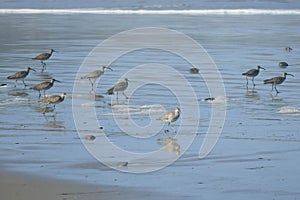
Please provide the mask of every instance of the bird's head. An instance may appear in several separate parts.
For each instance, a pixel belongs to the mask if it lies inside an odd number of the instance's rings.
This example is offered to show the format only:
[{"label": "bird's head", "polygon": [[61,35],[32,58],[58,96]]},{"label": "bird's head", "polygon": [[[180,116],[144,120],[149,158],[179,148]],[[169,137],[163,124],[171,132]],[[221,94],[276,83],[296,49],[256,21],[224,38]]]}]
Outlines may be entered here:
[{"label": "bird's head", "polygon": [[257,66],[257,70],[261,69],[265,69],[264,70],[266,69],[260,66]]}]

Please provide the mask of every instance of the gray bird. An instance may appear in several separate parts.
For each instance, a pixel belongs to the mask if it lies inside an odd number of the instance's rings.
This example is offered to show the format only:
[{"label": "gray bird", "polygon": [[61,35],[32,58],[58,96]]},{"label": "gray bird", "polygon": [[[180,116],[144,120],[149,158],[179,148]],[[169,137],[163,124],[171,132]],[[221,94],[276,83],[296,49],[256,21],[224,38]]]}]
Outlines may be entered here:
[{"label": "gray bird", "polygon": [[51,104],[53,104],[54,105],[54,109],[55,109],[55,105],[60,103],[63,101],[64,101],[66,94],[67,93],[62,93],[61,95],[57,95],[47,96],[37,102],[41,103],[45,103],[47,104],[44,113],[47,109],[47,106]]},{"label": "gray bird", "polygon": [[247,72],[241,74],[244,76],[246,76],[246,81],[247,81],[246,85],[248,86],[248,77],[252,77],[253,87],[255,87],[254,78],[255,77],[259,74],[260,69],[264,69],[264,70],[266,69],[260,66],[257,66],[256,69],[252,69],[247,71]]},{"label": "gray bird", "polygon": [[113,94],[115,93],[113,92],[117,92],[117,100],[118,98],[118,92],[122,92],[122,93],[125,97],[127,100],[128,98],[124,92],[127,89],[129,80],[126,77],[124,80],[118,83],[114,86],[108,90],[107,90],[106,94],[112,95]]},{"label": "gray bird", "polygon": [[40,91],[43,90],[44,92],[44,98],[45,96],[45,91],[49,89],[53,86],[55,81],[58,82],[62,82],[57,80],[53,78],[49,81],[46,81],[33,86],[29,89],[32,89],[38,91],[39,91],[39,98],[41,97],[41,93]]},{"label": "gray bird", "polygon": [[284,72],[282,75],[283,76],[272,77],[274,78],[264,80],[264,84],[272,84],[272,90],[271,90],[272,92],[275,87],[276,92],[279,93],[279,92],[276,87],[276,85],[278,85],[284,82],[286,78],[286,75],[289,75],[294,77],[294,75]]},{"label": "gray bird", "polygon": [[[177,107],[174,111],[171,111],[167,113],[159,118],[158,119],[163,121],[169,124],[168,125],[168,126],[172,125],[170,124],[176,121],[180,116],[180,108]],[[168,132],[168,130],[165,130],[165,132]]]},{"label": "gray bird", "polygon": [[24,85],[25,88],[27,86],[24,81],[24,80],[28,74],[29,74],[30,70],[37,71],[32,68],[29,67],[25,70],[27,71],[21,71],[17,72],[14,74],[8,77],[7,78],[7,79],[16,80],[15,82],[15,86],[14,86],[15,88],[18,80],[22,80],[22,81]]},{"label": "gray bird", "polygon": [[90,82],[92,86],[92,91],[94,91],[94,86],[96,79],[100,77],[100,76],[104,74],[105,69],[111,69],[109,70],[113,71],[110,67],[102,66],[103,67],[99,70],[96,70],[80,78],[83,79],[88,79]]},{"label": "gray bird", "polygon": [[42,69],[42,73],[46,68],[46,63],[42,61],[48,60],[50,57],[51,57],[53,52],[58,52],[53,49],[51,49],[50,52],[48,52],[42,53],[37,56],[31,59],[34,60],[40,60],[43,68]]}]

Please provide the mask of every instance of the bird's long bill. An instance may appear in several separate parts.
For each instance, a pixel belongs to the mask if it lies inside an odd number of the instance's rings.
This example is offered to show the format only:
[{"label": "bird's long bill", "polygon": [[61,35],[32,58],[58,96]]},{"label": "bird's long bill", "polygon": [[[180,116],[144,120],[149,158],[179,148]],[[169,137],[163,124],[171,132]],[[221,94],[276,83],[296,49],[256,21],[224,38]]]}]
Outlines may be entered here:
[{"label": "bird's long bill", "polygon": [[32,68],[29,69],[32,70],[36,72],[36,70]]},{"label": "bird's long bill", "polygon": [[109,67],[104,66],[106,67],[103,68],[111,69],[109,70],[113,71],[113,69]]},{"label": "bird's long bill", "polygon": [[290,76],[294,77],[294,75],[287,73],[286,74],[286,75],[290,75]]},{"label": "bird's long bill", "polygon": [[265,68],[261,67],[259,68],[261,68],[265,70],[267,70]]},{"label": "bird's long bill", "polygon": [[58,51],[54,50],[52,51],[58,53]]},{"label": "bird's long bill", "polygon": [[55,82],[57,82],[61,83],[61,81],[55,79]]}]

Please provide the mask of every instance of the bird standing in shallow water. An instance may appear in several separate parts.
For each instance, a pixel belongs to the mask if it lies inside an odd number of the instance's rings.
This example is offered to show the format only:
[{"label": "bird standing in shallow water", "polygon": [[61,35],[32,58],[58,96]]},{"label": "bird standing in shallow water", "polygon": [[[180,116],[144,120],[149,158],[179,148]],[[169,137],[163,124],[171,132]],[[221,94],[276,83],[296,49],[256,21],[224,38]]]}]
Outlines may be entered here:
[{"label": "bird standing in shallow water", "polygon": [[272,84],[272,90],[271,90],[272,92],[275,86],[275,89],[278,95],[279,92],[276,87],[276,85],[278,85],[284,82],[286,78],[286,75],[289,75],[294,77],[294,75],[284,72],[282,75],[283,76],[272,77],[274,78],[264,80],[264,84]]},{"label": "bird standing in shallow water", "polygon": [[47,104],[45,110],[46,112],[46,109],[49,104],[53,104],[54,105],[54,109],[55,109],[55,105],[61,103],[63,101],[64,101],[66,94],[67,93],[63,93],[60,95],[54,95],[45,97],[37,102],[44,103],[46,103]]},{"label": "bird standing in shallow water", "polygon": [[122,92],[122,93],[125,97],[127,100],[128,98],[124,92],[127,89],[129,80],[126,77],[124,80],[118,83],[114,86],[108,90],[107,90],[106,94],[112,95],[113,94],[115,93],[113,92],[117,92],[117,100],[118,98],[118,92]]},{"label": "bird standing in shallow water", "polygon": [[248,72],[243,73],[242,75],[246,76],[246,80],[247,82],[246,84],[248,88],[248,77],[252,77],[253,87],[255,87],[254,78],[255,77],[259,74],[260,69],[264,69],[264,70],[266,69],[260,66],[257,66],[256,69],[252,69],[247,71]]},{"label": "bird standing in shallow water", "polygon": [[[88,79],[90,82],[92,86],[92,91],[94,91],[94,86],[96,79],[100,77],[102,75],[103,75],[106,68],[112,70],[110,71],[114,71],[109,67],[103,66],[102,67],[100,70],[96,70],[80,78],[83,79]],[[93,82],[92,80],[93,78]]]},{"label": "bird standing in shallow water", "polygon": [[50,52],[48,52],[42,53],[37,56],[31,59],[34,60],[40,60],[42,64],[42,68],[43,67],[41,72],[43,72],[46,68],[46,63],[42,61],[48,60],[50,57],[51,57],[53,52],[57,52],[55,50],[51,49]]},{"label": "bird standing in shallow water", "polygon": [[41,97],[41,93],[40,91],[43,90],[44,92],[44,98],[45,96],[45,91],[49,89],[53,86],[55,81],[58,82],[62,82],[57,80],[53,78],[49,81],[46,81],[33,86],[34,87],[29,88],[31,89],[39,91],[39,98]]},{"label": "bird standing in shallow water", "polygon": [[9,79],[16,80],[14,88],[15,87],[16,87],[17,82],[18,80],[22,80],[22,81],[24,85],[25,88],[27,86],[24,81],[24,80],[28,74],[29,74],[30,70],[37,71],[29,67],[25,70],[27,71],[21,71],[17,72],[14,74],[6,78]]},{"label": "bird standing in shallow water", "polygon": [[[177,107],[174,111],[169,112],[159,118],[158,119],[163,121],[169,124],[167,125],[170,126],[172,122],[175,122],[180,116],[180,108]],[[167,132],[170,130],[165,130],[165,132]]]}]

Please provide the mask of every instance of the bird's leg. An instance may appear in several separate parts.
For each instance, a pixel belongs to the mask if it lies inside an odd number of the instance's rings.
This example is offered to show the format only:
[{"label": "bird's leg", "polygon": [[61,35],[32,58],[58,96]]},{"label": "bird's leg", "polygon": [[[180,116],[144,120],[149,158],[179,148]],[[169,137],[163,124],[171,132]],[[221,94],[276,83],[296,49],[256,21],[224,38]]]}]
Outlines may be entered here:
[{"label": "bird's leg", "polygon": [[45,89],[44,91],[44,98],[45,96]]},{"label": "bird's leg", "polygon": [[117,92],[117,102],[118,100],[118,90]]},{"label": "bird's leg", "polygon": [[[164,123],[164,131],[165,134],[169,133],[169,128],[167,128],[165,127],[166,125]],[[170,127],[170,123],[168,123],[168,127]]]},{"label": "bird's leg", "polygon": [[[96,80],[96,79],[94,79],[93,84],[94,87]],[[93,86],[93,90],[95,91],[96,90],[96,86],[95,89]]]},{"label": "bird's leg", "polygon": [[255,77],[252,77],[253,87],[255,87],[254,78]]},{"label": "bird's leg", "polygon": [[48,104],[47,103],[44,109],[43,114],[45,114],[46,113]]},{"label": "bird's leg", "polygon": [[275,84],[275,89],[278,95],[279,92],[276,87],[276,86]]},{"label": "bird's leg", "polygon": [[274,84],[272,84],[272,88],[271,93],[273,90]]},{"label": "bird's leg", "polygon": [[44,70],[46,70],[46,63],[44,63],[41,59],[42,69],[41,71],[43,74]]},{"label": "bird's leg", "polygon": [[246,86],[248,86],[248,79],[246,75]]},{"label": "bird's leg", "polygon": [[94,91],[94,88],[92,80],[89,78],[87,79],[90,81],[92,88],[91,92]]},{"label": "bird's leg", "polygon": [[14,86],[16,89],[17,81],[16,79]]},{"label": "bird's leg", "polygon": [[39,91],[38,89],[39,93],[39,100],[41,96],[41,94],[40,89]]},{"label": "bird's leg", "polygon": [[24,78],[22,81],[24,85],[24,87],[25,89],[27,85],[24,80]]},{"label": "bird's leg", "polygon": [[175,134],[177,133],[175,129],[172,125],[171,123],[170,126],[173,130]]},{"label": "bird's leg", "polygon": [[124,91],[122,92],[126,99],[128,99],[128,98],[125,93]]}]

